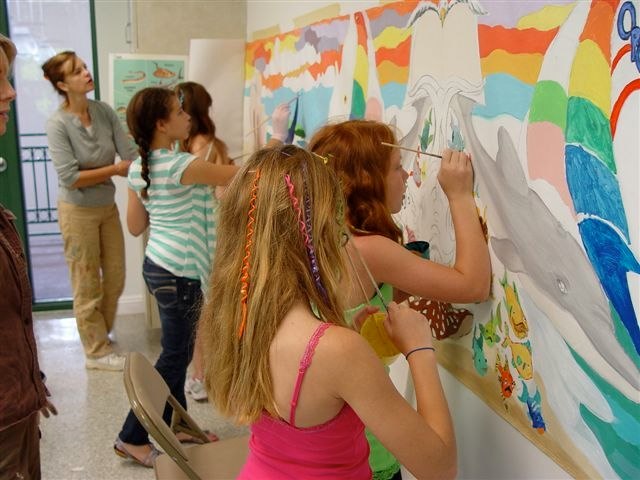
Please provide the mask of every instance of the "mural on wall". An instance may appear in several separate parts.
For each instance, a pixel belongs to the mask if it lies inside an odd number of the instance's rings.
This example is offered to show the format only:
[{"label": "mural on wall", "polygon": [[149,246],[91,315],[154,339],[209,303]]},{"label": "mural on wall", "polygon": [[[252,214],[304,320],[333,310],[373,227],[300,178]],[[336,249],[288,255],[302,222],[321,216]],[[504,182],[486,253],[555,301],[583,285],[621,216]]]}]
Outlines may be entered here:
[{"label": "mural on wall", "polygon": [[[270,135],[267,118],[280,102],[292,103],[291,141],[302,146],[322,123],[350,118],[378,119],[396,126],[401,145],[421,151],[438,151],[449,146],[472,152],[478,210],[486,226],[494,276],[491,300],[477,305],[435,306],[425,298],[421,306],[428,316],[452,319],[433,327],[440,363],[496,411],[573,475],[583,477],[640,478],[640,263],[640,195],[640,147],[638,140],[640,89],[640,1],[623,0],[563,1],[442,0],[397,2],[326,20],[247,44],[245,103],[245,151],[250,151]],[[427,240],[432,260],[450,264],[454,260],[455,242],[446,199],[436,182],[438,160],[405,151],[402,162],[410,174],[404,205],[397,219],[409,240]]]}]

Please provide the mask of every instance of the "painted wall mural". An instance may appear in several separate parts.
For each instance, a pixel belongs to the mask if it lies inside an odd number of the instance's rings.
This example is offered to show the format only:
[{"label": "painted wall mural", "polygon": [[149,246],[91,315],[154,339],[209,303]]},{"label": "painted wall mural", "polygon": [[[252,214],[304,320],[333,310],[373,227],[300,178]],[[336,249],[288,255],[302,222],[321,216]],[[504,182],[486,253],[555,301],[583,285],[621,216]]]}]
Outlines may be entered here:
[{"label": "painted wall mural", "polygon": [[[442,0],[397,2],[322,21],[246,45],[245,150],[250,151],[271,134],[265,121],[279,102],[292,102],[294,114],[289,137],[300,146],[325,122],[353,118],[379,119],[396,126],[401,145],[423,151],[438,151],[449,145],[472,152],[476,175],[475,188],[479,213],[486,224],[494,275],[491,300],[477,305],[434,306],[428,299],[414,299],[429,316],[441,321],[432,331],[439,340],[438,361],[483,400],[575,477],[640,478],[640,246],[640,128],[640,0],[564,1]],[[402,160],[410,175],[404,206],[397,219],[408,240],[428,240],[432,260],[450,264],[455,258],[455,241],[446,198],[435,181],[439,163],[425,155],[405,153]]]}]

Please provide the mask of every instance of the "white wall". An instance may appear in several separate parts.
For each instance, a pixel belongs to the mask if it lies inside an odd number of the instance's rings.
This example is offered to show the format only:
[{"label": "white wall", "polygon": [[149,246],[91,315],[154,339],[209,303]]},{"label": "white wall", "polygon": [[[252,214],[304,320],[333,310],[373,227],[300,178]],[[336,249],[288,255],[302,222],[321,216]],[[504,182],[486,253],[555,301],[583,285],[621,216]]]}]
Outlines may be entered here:
[{"label": "white wall", "polygon": [[[122,0],[100,0],[95,2],[96,27],[101,98],[108,102],[109,82],[109,53],[135,53],[188,54],[190,38],[244,38],[246,14],[244,0],[195,1],[163,0],[126,1]],[[116,178],[116,200],[125,232],[126,266],[127,277],[124,292],[120,299],[118,313],[144,313],[147,309],[146,290],[141,273],[144,251],[141,237],[136,238],[128,234],[126,227],[127,190],[125,178]],[[131,27],[127,36],[128,17],[131,9]]]},{"label": "white wall", "polygon": [[[128,22],[128,2],[120,0],[101,0],[95,2],[96,29],[98,53],[100,91],[102,101],[108,101],[109,77],[108,65],[109,53],[130,53],[130,45],[126,40],[125,30]],[[125,288],[120,300],[118,314],[139,313],[145,312],[145,300],[144,296],[146,291],[142,277],[143,247],[141,237],[135,238],[128,233],[126,225],[127,190],[126,179],[118,177],[114,179],[116,186],[116,202],[120,211],[121,220],[124,228],[126,259],[126,279]]]},{"label": "white wall", "polygon": [[[440,374],[453,416],[458,444],[459,470],[458,478],[465,479],[522,480],[563,479],[571,478],[568,474],[509,424],[496,414],[483,402],[446,371],[440,368]],[[258,0],[247,0],[247,38],[252,40],[254,31],[265,30],[278,24],[283,32],[295,28],[292,19],[335,3],[320,1],[272,1],[266,4]],[[392,366],[392,379],[401,392],[405,392],[407,369],[404,360],[399,360]],[[340,13],[345,14],[379,5],[379,1],[342,1]],[[405,471],[404,478],[410,478]]]}]

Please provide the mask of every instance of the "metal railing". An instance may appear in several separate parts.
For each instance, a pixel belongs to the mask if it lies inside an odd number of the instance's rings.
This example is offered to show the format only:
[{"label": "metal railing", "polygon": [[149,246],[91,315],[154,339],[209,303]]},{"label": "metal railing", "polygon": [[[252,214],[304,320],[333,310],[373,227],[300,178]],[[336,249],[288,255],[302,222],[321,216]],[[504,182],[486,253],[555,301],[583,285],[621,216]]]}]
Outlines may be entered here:
[{"label": "metal railing", "polygon": [[20,140],[25,214],[28,227],[29,236],[41,236],[60,235],[58,224],[57,205],[57,176],[53,167],[46,140],[46,134],[20,134]]}]

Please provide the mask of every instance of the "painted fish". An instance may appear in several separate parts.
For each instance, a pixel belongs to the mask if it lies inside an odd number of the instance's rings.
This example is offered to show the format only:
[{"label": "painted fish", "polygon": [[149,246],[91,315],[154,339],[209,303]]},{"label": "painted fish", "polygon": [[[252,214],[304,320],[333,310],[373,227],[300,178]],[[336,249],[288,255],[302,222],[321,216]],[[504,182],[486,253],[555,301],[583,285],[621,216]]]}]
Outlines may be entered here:
[{"label": "painted fish", "polygon": [[129,78],[123,79],[121,83],[126,84],[139,83],[145,80],[146,76],[145,72],[143,71],[135,71],[133,72],[129,72],[130,75],[133,75]]},{"label": "painted fish", "polygon": [[509,320],[516,336],[521,340],[527,336],[529,329],[527,321],[521,306],[515,282],[508,284],[507,271],[505,270],[504,278],[499,281],[505,292],[505,306],[509,316]]},{"label": "painted fish", "polygon": [[474,329],[472,341],[472,347],[474,367],[479,374],[483,376],[486,374],[488,367],[488,363],[485,355],[483,349],[483,337],[480,329],[477,325]]},{"label": "painted fish", "polygon": [[530,396],[528,391],[527,384],[523,382],[523,389],[522,393],[518,398],[521,402],[527,406],[527,412],[532,424],[532,427],[537,430],[540,435],[546,432],[546,425],[541,410],[541,397],[540,392],[538,389],[533,397]]},{"label": "painted fish", "polygon": [[500,343],[500,336],[498,332],[501,332],[502,319],[501,316],[501,303],[497,304],[495,314],[491,311],[491,318],[489,322],[483,327],[483,334],[484,340],[489,347],[491,347],[496,344]]},{"label": "painted fish", "polygon": [[503,366],[501,362],[500,355],[497,355],[495,369],[499,372],[498,379],[500,384],[502,399],[506,399],[511,397],[515,386],[515,382],[509,368],[506,358]]},{"label": "painted fish", "polygon": [[462,151],[465,149],[465,143],[460,127],[454,123],[453,118],[450,123],[451,131],[451,140],[448,141],[448,147],[453,150]]},{"label": "painted fish", "polygon": [[430,130],[432,123],[432,115],[433,111],[432,108],[429,112],[428,118],[425,119],[423,129],[420,135],[420,147],[421,151],[426,152],[429,145],[433,140],[433,133],[430,134]]},{"label": "painted fish", "polygon": [[507,334],[501,346],[511,348],[512,360],[512,364],[522,378],[528,380],[533,378],[533,371],[531,349],[529,341],[522,343],[517,343],[512,341]]},{"label": "painted fish", "polygon": [[156,69],[153,73],[154,76],[158,78],[171,78],[177,75],[176,74],[176,73],[172,71],[162,67],[159,67],[158,63],[154,62],[152,62],[156,65]]}]

